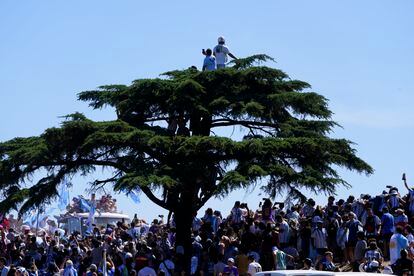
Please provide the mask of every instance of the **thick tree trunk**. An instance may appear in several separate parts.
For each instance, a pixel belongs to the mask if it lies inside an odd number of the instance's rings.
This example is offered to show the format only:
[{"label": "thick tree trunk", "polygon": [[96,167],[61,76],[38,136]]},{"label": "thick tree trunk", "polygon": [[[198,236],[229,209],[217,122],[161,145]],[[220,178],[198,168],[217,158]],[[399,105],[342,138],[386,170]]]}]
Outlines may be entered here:
[{"label": "thick tree trunk", "polygon": [[191,240],[193,215],[193,209],[192,202],[190,201],[188,202],[181,202],[178,210],[174,213],[174,217],[176,225],[176,248],[181,245],[184,249],[184,255],[182,260],[183,268],[187,274],[190,270],[191,259],[192,255],[192,244]]}]

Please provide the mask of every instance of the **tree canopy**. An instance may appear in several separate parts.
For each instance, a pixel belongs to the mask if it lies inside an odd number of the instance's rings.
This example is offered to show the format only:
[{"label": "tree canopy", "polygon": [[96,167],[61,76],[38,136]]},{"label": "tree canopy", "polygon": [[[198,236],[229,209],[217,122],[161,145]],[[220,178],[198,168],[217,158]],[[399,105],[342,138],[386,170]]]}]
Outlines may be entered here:
[{"label": "tree canopy", "polygon": [[[329,135],[337,124],[332,121],[327,99],[311,90],[308,83],[292,79],[281,70],[259,64],[258,61],[269,61],[270,57],[262,54],[243,59],[236,60],[231,67],[214,71],[201,72],[194,68],[172,71],[162,74],[159,78],[134,80],[131,85],[104,85],[95,90],[78,93],[79,100],[88,102],[93,109],[100,109],[108,106],[116,108],[117,120],[109,121],[93,121],[78,113],[68,115],[60,126],[47,129],[39,136],[11,139],[0,144],[0,186],[4,199],[0,204],[0,210],[4,212],[13,209],[23,212],[49,202],[58,195],[58,186],[67,175],[90,174],[98,167],[112,168],[112,177],[105,179],[97,179],[91,185],[96,186],[112,185],[115,191],[139,190],[156,204],[175,213],[191,213],[202,207],[210,197],[225,195],[234,189],[245,188],[253,184],[259,185],[271,197],[283,190],[298,198],[304,197],[301,192],[305,188],[317,192],[333,193],[338,185],[348,185],[337,172],[337,168],[341,167],[369,174],[373,171],[369,165],[358,157],[351,141],[344,139],[333,139]],[[241,128],[244,137],[238,140],[217,135],[217,128]],[[39,172],[45,175],[38,182],[31,183],[34,174]]]}]

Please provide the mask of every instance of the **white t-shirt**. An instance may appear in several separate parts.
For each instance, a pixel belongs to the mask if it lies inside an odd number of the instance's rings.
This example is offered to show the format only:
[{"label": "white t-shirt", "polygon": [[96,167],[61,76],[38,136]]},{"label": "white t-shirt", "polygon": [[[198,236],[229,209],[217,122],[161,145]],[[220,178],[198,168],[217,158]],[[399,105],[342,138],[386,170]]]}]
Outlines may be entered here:
[{"label": "white t-shirt", "polygon": [[151,269],[153,268],[146,266],[148,267],[145,267],[140,270],[139,269],[138,276],[157,276],[157,274],[154,269]]},{"label": "white t-shirt", "polygon": [[252,276],[256,275],[257,272],[261,272],[262,270],[262,268],[260,264],[256,262],[253,262],[248,265],[248,274],[252,275]]},{"label": "white t-shirt", "polygon": [[221,65],[226,63],[227,61],[227,55],[230,53],[228,47],[225,45],[218,45],[214,47],[213,51],[214,55],[216,58],[216,64],[221,64]]}]

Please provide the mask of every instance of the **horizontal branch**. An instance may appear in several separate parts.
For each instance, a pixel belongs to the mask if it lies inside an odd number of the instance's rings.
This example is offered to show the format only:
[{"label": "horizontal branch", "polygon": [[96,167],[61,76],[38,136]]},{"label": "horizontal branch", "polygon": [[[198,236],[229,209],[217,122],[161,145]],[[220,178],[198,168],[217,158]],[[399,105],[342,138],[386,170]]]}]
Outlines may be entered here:
[{"label": "horizontal branch", "polygon": [[217,119],[212,121],[211,128],[217,127],[228,126],[240,125],[245,126],[257,126],[275,128],[275,130],[278,126],[278,124],[274,123],[261,122],[253,121],[240,120],[224,119]]}]

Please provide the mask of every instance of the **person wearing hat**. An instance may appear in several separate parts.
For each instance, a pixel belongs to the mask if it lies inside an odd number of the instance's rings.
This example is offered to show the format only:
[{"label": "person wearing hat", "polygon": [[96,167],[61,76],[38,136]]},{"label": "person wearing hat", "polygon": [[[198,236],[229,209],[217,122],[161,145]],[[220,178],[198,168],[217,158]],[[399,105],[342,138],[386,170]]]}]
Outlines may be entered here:
[{"label": "person wearing hat", "polygon": [[390,196],[387,203],[391,211],[396,209],[399,208],[400,205],[404,205],[405,203],[405,202],[400,196],[398,192],[398,190],[392,189],[390,192]]},{"label": "person wearing hat", "polygon": [[395,210],[395,214],[394,221],[396,227],[399,226],[404,228],[408,223],[408,217],[405,213],[403,209],[399,208]]},{"label": "person wearing hat", "polygon": [[227,264],[224,268],[222,273],[220,273],[220,275],[224,275],[237,276],[239,275],[237,267],[233,264],[235,264],[235,262],[233,258],[228,258],[227,263]]}]

